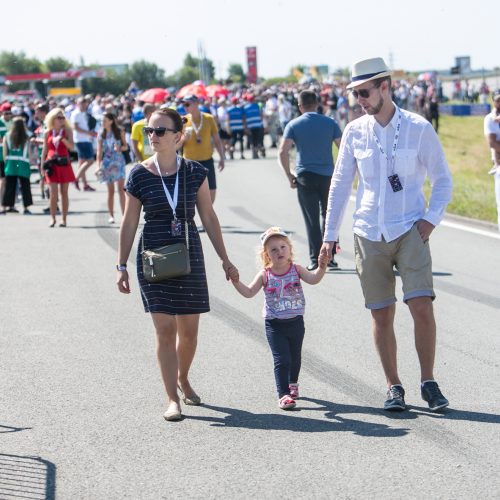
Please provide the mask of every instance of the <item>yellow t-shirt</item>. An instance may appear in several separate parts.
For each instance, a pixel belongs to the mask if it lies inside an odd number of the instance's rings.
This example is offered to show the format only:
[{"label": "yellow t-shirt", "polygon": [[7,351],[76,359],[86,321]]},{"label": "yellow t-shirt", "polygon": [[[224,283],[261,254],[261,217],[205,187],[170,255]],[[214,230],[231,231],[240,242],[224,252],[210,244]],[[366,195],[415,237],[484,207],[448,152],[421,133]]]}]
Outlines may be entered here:
[{"label": "yellow t-shirt", "polygon": [[[183,149],[183,157],[189,159],[199,161],[203,161],[212,158],[213,153],[212,134],[218,134],[217,126],[214,117],[207,113],[200,113],[202,117],[202,121],[201,128],[198,132],[198,136],[201,142],[197,142],[197,137],[192,126],[192,118],[190,114],[186,115],[188,121],[184,126],[184,132],[190,128],[191,128],[191,136],[184,142]],[[195,122],[199,128],[200,124]]]},{"label": "yellow t-shirt", "polygon": [[139,120],[132,125],[131,136],[131,140],[135,140],[139,143],[137,145],[138,149],[145,159],[149,158],[153,153],[149,141],[148,137],[144,135],[143,131],[143,127],[147,125],[145,117],[144,119]]}]

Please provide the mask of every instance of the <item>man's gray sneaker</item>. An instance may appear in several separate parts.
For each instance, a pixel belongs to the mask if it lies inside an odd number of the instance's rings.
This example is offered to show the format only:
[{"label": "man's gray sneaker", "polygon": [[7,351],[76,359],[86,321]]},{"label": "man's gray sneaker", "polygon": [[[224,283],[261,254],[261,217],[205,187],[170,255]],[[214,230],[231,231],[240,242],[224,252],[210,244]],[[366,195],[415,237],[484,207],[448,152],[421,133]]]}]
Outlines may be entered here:
[{"label": "man's gray sneaker", "polygon": [[449,401],[444,397],[439,388],[437,382],[433,381],[426,381],[421,387],[421,395],[423,400],[427,402],[431,411],[437,411],[446,407],[449,405]]},{"label": "man's gray sneaker", "polygon": [[406,406],[404,398],[405,393],[404,388],[400,385],[392,385],[387,392],[387,399],[384,403],[384,410],[391,411],[402,411],[406,409]]}]

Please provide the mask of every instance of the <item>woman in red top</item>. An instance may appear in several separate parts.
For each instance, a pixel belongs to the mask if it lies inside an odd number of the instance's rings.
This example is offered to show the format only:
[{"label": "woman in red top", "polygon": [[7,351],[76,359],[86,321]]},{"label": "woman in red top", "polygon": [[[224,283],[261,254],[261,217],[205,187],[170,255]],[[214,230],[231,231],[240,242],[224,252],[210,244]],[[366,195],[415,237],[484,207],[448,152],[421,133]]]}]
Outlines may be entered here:
[{"label": "woman in red top", "polygon": [[[51,222],[50,227],[54,227],[56,223],[56,214],[58,199],[58,192],[60,192],[62,200],[62,220],[59,226],[66,227],[66,221],[69,205],[68,188],[70,183],[75,182],[75,176],[70,161],[69,151],[74,147],[71,125],[64,115],[64,110],[60,108],[55,108],[46,115],[45,124],[46,129],[41,159],[43,176],[50,190],[50,208]],[[54,160],[47,169],[46,160],[48,160]]]}]

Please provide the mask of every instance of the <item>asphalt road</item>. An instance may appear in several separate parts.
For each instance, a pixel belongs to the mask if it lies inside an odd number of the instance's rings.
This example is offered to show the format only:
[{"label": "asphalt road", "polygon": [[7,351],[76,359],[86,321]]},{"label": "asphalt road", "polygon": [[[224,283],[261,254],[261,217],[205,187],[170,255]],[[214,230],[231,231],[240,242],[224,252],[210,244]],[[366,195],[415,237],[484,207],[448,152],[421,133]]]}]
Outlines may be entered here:
[{"label": "asphalt road", "polygon": [[[183,407],[185,418],[176,424],[163,421],[165,398],[154,354],[154,334],[150,318],[143,312],[135,277],[131,296],[119,295],[114,284],[118,227],[108,225],[103,186],[95,194],[70,190],[71,210],[67,228],[48,228],[49,218],[40,214],[43,204],[34,185],[36,204],[33,217],[10,214],[0,219],[0,499],[42,499],[303,498],[377,499],[382,498],[499,498],[500,350],[500,240],[492,227],[449,219],[431,237],[437,298],[435,304],[438,327],[437,378],[451,405],[444,414],[431,414],[420,399],[418,366],[409,312],[399,299],[396,320],[401,375],[407,392],[408,412],[387,415],[380,409],[385,397],[384,377],[371,341],[369,313],[365,310],[354,266],[349,207],[341,234],[340,271],[328,273],[320,284],[306,287],[306,331],[301,378],[301,398],[295,411],[283,412],[277,406],[271,358],[261,321],[262,295],[245,300],[228,284],[206,235],[202,234],[211,296],[211,312],[202,316],[198,353],[192,369],[192,384],[205,402],[201,407]],[[270,151],[267,160],[227,162],[226,170],[218,175],[219,189],[215,205],[230,255],[246,283],[255,275],[258,235],[270,225],[280,225],[292,233],[297,262],[307,265],[307,245],[304,226],[296,198]]]}]

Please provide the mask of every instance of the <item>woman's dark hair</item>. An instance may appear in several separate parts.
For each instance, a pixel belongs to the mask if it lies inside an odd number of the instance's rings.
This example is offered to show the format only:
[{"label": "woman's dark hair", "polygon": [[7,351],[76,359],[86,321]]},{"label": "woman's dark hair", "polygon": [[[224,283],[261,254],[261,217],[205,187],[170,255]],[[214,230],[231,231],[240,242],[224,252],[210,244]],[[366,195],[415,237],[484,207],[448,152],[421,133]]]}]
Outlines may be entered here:
[{"label": "woman's dark hair", "polygon": [[[117,123],[117,119],[115,115],[113,113],[107,112],[102,115],[111,121],[111,130],[116,140],[121,142],[121,132],[119,127]],[[105,128],[103,128],[103,130],[102,135],[105,140],[107,132]]]},{"label": "woman's dark hair", "polygon": [[187,119],[183,117],[175,110],[171,108],[161,108],[161,109],[154,111],[153,115],[154,114],[162,116],[166,116],[170,118],[174,124],[174,128],[176,132],[182,132],[183,126],[187,121]]},{"label": "woman's dark hair", "polygon": [[25,122],[24,118],[20,117],[15,117],[12,122],[12,125],[9,133],[10,143],[11,147],[16,149],[19,148],[23,148],[28,139],[28,135],[26,129]]}]

